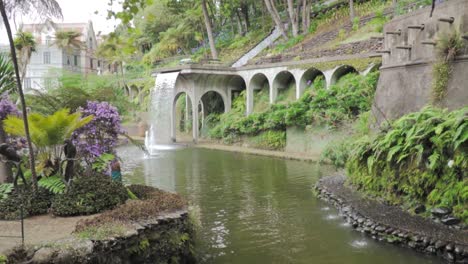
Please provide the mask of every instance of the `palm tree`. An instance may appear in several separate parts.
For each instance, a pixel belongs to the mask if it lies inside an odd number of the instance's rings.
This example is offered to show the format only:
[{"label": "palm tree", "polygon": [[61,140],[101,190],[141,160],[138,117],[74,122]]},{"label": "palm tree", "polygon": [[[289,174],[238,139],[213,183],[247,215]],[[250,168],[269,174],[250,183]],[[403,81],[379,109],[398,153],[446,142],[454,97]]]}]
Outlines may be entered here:
[{"label": "palm tree", "polygon": [[76,51],[82,50],[84,47],[83,43],[80,39],[82,35],[82,33],[74,31],[57,31],[55,34],[55,39],[52,44],[65,51],[66,57],[67,55],[67,60],[69,60],[69,56],[72,55]]},{"label": "palm tree", "polygon": [[119,36],[114,33],[110,33],[105,39],[98,48],[97,53],[98,56],[106,59],[107,63],[114,65],[118,65],[118,66],[122,80],[122,87],[127,90],[127,85],[125,80],[124,63],[128,58],[132,52],[128,52],[128,49],[125,44]]},{"label": "palm tree", "polygon": [[16,49],[19,62],[19,67],[21,80],[24,81],[26,75],[27,69],[27,65],[29,64],[32,54],[36,49],[36,42],[32,34],[28,32],[24,32],[22,30],[18,31],[14,40],[14,45]]},{"label": "palm tree", "polygon": [[25,135],[28,144],[29,152],[29,160],[32,177],[32,182],[33,192],[37,191],[37,176],[35,168],[35,160],[32,141],[29,131],[29,125],[27,115],[27,109],[26,105],[20,77],[19,67],[12,34],[10,24],[8,18],[8,13],[11,14],[18,12],[27,13],[34,11],[41,16],[46,17],[51,16],[58,17],[62,16],[59,4],[54,0],[0,0],[0,11],[7,34],[9,42],[11,55],[14,67],[16,78],[16,82],[18,93],[21,103]]}]

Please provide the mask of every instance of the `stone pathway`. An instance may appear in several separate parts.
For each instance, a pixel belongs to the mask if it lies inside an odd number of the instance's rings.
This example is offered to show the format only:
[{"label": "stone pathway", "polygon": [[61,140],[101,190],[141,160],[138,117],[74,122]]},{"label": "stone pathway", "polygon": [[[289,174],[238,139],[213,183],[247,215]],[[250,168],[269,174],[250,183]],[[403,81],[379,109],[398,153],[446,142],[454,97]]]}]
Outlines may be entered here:
[{"label": "stone pathway", "polygon": [[[24,220],[25,236],[25,244],[39,244],[66,238],[69,237],[74,230],[78,221],[94,217],[96,215],[89,216],[67,217],[55,217],[52,215],[42,215],[38,216],[30,217]],[[0,236],[21,236],[21,226],[19,221],[0,221]],[[4,254],[9,249],[21,244],[21,238],[8,238],[0,237],[0,254]]]}]

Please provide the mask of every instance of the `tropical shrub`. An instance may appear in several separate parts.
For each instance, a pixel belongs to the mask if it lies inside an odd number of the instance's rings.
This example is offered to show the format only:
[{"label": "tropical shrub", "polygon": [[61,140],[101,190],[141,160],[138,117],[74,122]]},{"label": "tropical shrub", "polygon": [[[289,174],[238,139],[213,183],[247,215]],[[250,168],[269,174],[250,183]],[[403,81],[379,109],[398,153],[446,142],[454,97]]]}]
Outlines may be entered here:
[{"label": "tropical shrub", "polygon": [[87,106],[78,110],[85,116],[83,117],[94,116],[93,120],[73,133],[74,138],[73,142],[77,147],[79,153],[89,164],[93,163],[95,159],[105,153],[116,154],[114,149],[117,144],[119,134],[125,133],[121,127],[121,118],[116,108],[108,103],[104,102],[88,101]]},{"label": "tropical shrub", "polygon": [[328,163],[332,165],[338,169],[344,168],[349,157],[349,154],[352,148],[352,142],[346,139],[336,142],[332,142],[325,147],[321,154],[320,161],[322,163]]},{"label": "tropical shrub", "polygon": [[444,206],[453,208],[453,213],[468,224],[468,108],[450,112],[436,108],[428,107],[419,112],[409,114],[395,121],[388,132],[382,132],[374,139],[366,137],[357,143],[346,166],[350,183],[357,188],[371,195],[382,198],[394,204],[406,204],[411,207],[417,204],[425,204],[429,208],[433,207]]},{"label": "tropical shrub", "polygon": [[[92,114],[82,118],[79,112],[70,114],[68,109],[62,109],[51,115],[46,116],[41,114],[35,113],[28,115],[29,124],[29,128],[31,139],[35,146],[39,162],[38,172],[46,176],[54,175],[58,173],[62,158],[62,146],[65,140],[71,138],[73,132],[87,124],[93,119]],[[7,133],[16,136],[25,136],[25,132],[23,120],[19,117],[10,115],[4,121],[4,128]]]},{"label": "tropical shrub", "polygon": [[61,216],[87,215],[97,213],[114,208],[118,205],[124,203],[128,197],[126,188],[119,182],[112,181],[110,177],[105,175],[97,174],[98,175],[76,177],[73,182],[73,183],[66,193],[56,195],[53,199],[51,208],[54,215]]},{"label": "tropical shrub", "polygon": [[51,201],[52,196],[50,192],[43,188],[38,188],[37,192],[33,194],[30,190],[25,189],[21,185],[17,190],[13,190],[8,196],[7,198],[0,200],[0,219],[10,220],[15,219],[19,219],[21,214],[21,206],[23,206],[23,217],[38,215],[46,213],[50,207]]},{"label": "tropical shrub", "polygon": [[67,108],[74,112],[81,108],[85,108],[90,97],[97,101],[105,101],[110,103],[116,107],[120,113],[128,113],[129,109],[134,109],[137,107],[129,101],[129,97],[125,94],[125,90],[119,82],[118,78],[114,76],[105,76],[101,75],[97,76],[89,75],[85,77],[81,74],[72,73],[65,71],[53,74],[58,77],[58,85],[50,88],[44,91],[34,89],[32,94],[26,95],[27,104],[33,111],[48,115],[53,113],[63,108]]},{"label": "tropical shrub", "polygon": [[285,148],[286,144],[286,132],[284,131],[266,131],[254,137],[252,140],[256,147],[264,149],[277,150],[281,150]]}]

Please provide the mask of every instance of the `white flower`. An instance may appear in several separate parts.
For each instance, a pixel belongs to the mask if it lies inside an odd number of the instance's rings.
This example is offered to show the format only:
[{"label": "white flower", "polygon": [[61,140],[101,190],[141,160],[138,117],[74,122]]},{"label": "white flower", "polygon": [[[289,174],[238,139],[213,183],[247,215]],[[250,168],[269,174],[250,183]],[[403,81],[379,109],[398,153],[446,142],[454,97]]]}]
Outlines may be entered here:
[{"label": "white flower", "polygon": [[447,165],[450,169],[454,164],[454,160],[449,160],[448,164]]}]

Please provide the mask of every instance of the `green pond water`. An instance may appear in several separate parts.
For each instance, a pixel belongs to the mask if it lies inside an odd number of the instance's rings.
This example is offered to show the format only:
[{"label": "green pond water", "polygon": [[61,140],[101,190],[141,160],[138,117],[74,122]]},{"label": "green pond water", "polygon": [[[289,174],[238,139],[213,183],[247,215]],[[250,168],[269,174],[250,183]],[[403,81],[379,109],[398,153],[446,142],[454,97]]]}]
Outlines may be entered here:
[{"label": "green pond water", "polygon": [[123,160],[124,180],[128,182],[151,185],[163,189],[180,193],[189,200],[192,213],[200,225],[197,231],[196,249],[201,263],[359,263],[395,264],[400,263],[441,263],[438,259],[385,243],[375,241],[349,227],[334,208],[314,197],[312,188],[316,180],[335,172],[328,167],[311,163],[220,151],[188,148],[162,151],[150,158],[145,158],[141,151],[133,147],[121,147],[119,153]]}]

